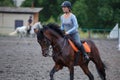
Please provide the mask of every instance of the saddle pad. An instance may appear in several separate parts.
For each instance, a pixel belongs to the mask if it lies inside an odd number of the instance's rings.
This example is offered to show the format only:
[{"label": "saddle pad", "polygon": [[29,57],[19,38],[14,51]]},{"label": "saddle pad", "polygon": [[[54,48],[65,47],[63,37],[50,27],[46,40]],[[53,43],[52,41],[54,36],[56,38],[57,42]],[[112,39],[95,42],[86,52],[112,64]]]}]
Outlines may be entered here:
[{"label": "saddle pad", "polygon": [[85,43],[82,43],[86,52],[89,53],[91,52],[91,50],[88,44],[86,43],[88,42],[83,42]]},{"label": "saddle pad", "polygon": [[[86,52],[86,53],[90,53],[91,51],[91,50],[88,44],[86,43],[88,42],[83,42],[85,43],[82,43]],[[80,51],[78,49],[73,42],[69,39],[68,40],[69,42],[74,51],[76,52]]]}]

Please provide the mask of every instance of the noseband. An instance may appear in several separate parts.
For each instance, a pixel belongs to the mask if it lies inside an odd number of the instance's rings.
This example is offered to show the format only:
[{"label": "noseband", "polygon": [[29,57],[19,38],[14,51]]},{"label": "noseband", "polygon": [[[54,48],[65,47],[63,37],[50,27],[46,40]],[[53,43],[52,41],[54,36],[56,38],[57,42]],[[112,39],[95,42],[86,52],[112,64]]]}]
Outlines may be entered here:
[{"label": "noseband", "polygon": [[[58,45],[56,44],[52,45],[52,42],[46,37],[47,36],[43,34],[44,38],[44,41],[42,42],[41,40],[37,40],[41,43],[43,43],[47,46],[46,48],[42,48],[42,51],[45,51],[43,52],[47,51],[47,56],[52,57],[54,56],[54,54],[50,55],[49,53],[51,48],[52,50],[54,48]],[[59,54],[60,54],[64,48],[66,43],[66,36],[65,36],[62,42],[63,42],[63,47],[60,49],[61,50],[56,53]],[[50,47],[51,44],[52,47]]]},{"label": "noseband", "polygon": [[[58,55],[61,53],[65,46],[66,42],[66,37],[64,37],[63,43],[63,47],[60,49],[61,50],[57,52],[57,56]],[[47,50],[48,48],[50,49],[48,51],[48,53],[51,48],[52,49],[56,47],[57,45],[58,44],[52,45],[52,47],[50,47],[50,48],[48,47],[41,50]],[[45,36],[46,40],[47,42],[48,40],[49,46],[51,45],[51,44],[50,40],[46,37]],[[50,55],[49,53],[47,55],[50,57],[53,57],[55,54]]]}]

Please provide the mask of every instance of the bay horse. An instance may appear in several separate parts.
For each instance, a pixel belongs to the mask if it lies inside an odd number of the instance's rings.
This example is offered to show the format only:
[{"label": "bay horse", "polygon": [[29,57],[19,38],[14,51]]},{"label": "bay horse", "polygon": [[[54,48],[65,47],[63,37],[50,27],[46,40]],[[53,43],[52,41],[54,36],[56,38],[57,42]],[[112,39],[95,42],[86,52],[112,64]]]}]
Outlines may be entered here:
[{"label": "bay horse", "polygon": [[[48,56],[49,50],[49,46],[51,45],[53,50],[52,55],[53,61],[54,59],[55,64],[53,68],[50,72],[50,80],[54,80],[54,76],[55,72],[56,72],[63,68],[63,67],[67,67],[69,69],[70,75],[70,80],[74,80],[74,66],[80,66],[86,75],[88,76],[89,80],[94,80],[94,78],[88,67],[89,60],[87,63],[84,59],[82,54],[81,52],[79,60],[77,64],[74,64],[76,56],[76,54],[72,47],[71,46],[68,41],[68,38],[66,37],[65,36],[57,24],[50,24],[52,23],[45,25],[41,26],[41,28],[38,28],[38,25],[36,29],[35,27],[34,29],[37,35],[37,40],[41,47],[42,51],[42,55],[46,57]],[[85,40],[88,44],[90,46],[91,52],[88,54],[90,58],[90,62],[91,60],[95,65],[101,79],[102,80],[106,80],[105,66],[100,57],[99,52],[96,46],[92,40]]]}]

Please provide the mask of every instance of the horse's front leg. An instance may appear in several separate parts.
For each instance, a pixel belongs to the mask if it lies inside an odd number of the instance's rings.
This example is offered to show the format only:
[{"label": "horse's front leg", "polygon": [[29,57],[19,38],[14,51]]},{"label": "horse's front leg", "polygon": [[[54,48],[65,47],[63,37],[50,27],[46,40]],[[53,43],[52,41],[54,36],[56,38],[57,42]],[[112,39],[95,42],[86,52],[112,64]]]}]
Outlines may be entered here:
[{"label": "horse's front leg", "polygon": [[55,72],[56,72],[61,69],[63,68],[63,66],[56,64],[55,65],[51,71],[50,74],[50,80],[54,80],[54,76]]},{"label": "horse's front leg", "polygon": [[70,66],[69,68],[70,74],[70,80],[74,80],[74,66]]}]

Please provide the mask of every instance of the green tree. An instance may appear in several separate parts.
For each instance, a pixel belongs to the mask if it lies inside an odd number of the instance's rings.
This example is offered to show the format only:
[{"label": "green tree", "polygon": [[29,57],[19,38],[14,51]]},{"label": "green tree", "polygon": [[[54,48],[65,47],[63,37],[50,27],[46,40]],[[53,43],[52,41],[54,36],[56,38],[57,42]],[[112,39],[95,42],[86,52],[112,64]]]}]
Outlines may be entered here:
[{"label": "green tree", "polygon": [[0,0],[0,5],[1,7],[5,6],[10,7],[14,6],[14,4],[13,0]]},{"label": "green tree", "polygon": [[79,26],[82,27],[87,26],[88,17],[87,12],[88,7],[85,3],[85,0],[78,0],[78,2],[77,0],[73,6],[73,12],[76,16],[77,17]]},{"label": "green tree", "polygon": [[[32,5],[32,1],[34,5],[34,7],[43,7],[43,9],[40,13],[40,21],[44,22],[49,20],[51,17],[55,19],[56,23],[57,22],[61,13],[62,13],[61,4],[64,0],[25,0],[21,6],[24,7],[31,7]],[[69,0],[73,3],[77,0]]]},{"label": "green tree", "polygon": [[[113,27],[116,23],[119,23],[120,25],[120,0],[69,0],[72,4],[72,10],[73,12],[76,16],[78,20],[78,22],[80,26],[80,27],[85,28],[108,28],[108,29]],[[60,15],[63,14],[61,7],[61,5],[64,0],[25,0],[22,5],[22,7],[31,7],[33,3],[34,5],[34,7],[42,7],[43,9],[40,13],[40,21],[44,22],[49,21],[49,22],[52,21],[52,22],[54,21],[58,22],[59,20]]]},{"label": "green tree", "polygon": [[114,24],[119,23],[120,25],[120,0],[110,0],[111,3],[108,4],[112,7],[113,11],[113,22]]},{"label": "green tree", "polygon": [[104,6],[99,9],[99,14],[98,12],[99,16],[99,19],[101,23],[99,23],[99,26],[101,24],[101,26],[106,26],[106,28],[110,28],[108,27],[113,24],[113,11],[112,7],[105,5],[107,6]]},{"label": "green tree", "polygon": [[87,12],[86,12],[88,17],[87,26],[88,27],[94,27],[92,28],[98,27],[98,22],[97,22],[99,18],[98,16],[98,12],[99,2],[98,4],[99,0],[85,0],[85,2],[88,7]]},{"label": "green tree", "polygon": [[112,28],[113,28],[113,27],[116,23],[120,23],[120,18],[119,20],[120,14],[120,7],[119,3],[120,5],[120,0],[102,0],[102,2],[100,3],[98,15],[100,20],[98,21],[100,21],[99,25],[104,26],[101,28],[109,28],[107,29]]},{"label": "green tree", "polygon": [[21,7],[32,7],[32,4],[33,0],[26,0],[22,3]]}]

